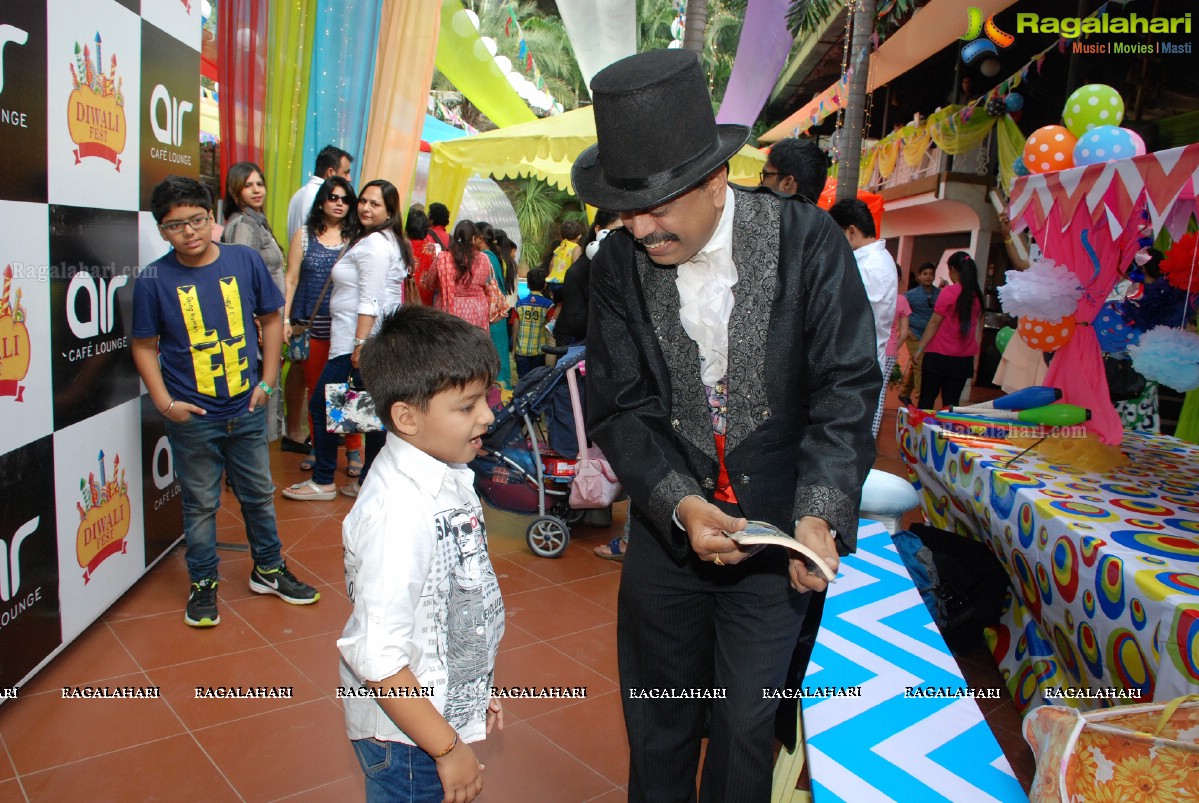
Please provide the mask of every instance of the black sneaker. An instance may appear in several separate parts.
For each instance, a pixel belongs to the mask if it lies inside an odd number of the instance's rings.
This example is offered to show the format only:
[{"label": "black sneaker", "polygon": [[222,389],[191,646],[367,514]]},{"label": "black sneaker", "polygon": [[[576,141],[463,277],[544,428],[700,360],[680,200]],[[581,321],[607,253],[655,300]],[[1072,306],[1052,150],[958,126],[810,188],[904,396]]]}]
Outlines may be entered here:
[{"label": "black sneaker", "polygon": [[252,571],[249,582],[250,590],[258,594],[274,594],[290,604],[307,605],[319,601],[321,595],[315,589],[299,580],[290,571],[284,562],[279,567],[269,570],[264,570],[256,566]]},{"label": "black sneaker", "polygon": [[206,579],[196,583],[192,583],[191,591],[185,613],[185,623],[190,626],[197,627],[213,627],[220,623],[220,618],[216,601],[218,581],[211,579]]}]

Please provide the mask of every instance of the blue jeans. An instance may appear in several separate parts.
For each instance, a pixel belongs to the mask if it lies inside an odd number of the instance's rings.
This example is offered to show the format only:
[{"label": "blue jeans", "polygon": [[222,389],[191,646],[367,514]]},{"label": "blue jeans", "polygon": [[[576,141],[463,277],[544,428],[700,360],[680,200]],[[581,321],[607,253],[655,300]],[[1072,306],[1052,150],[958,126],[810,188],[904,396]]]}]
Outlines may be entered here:
[{"label": "blue jeans", "polygon": [[445,796],[435,762],[429,755],[419,748],[397,742],[387,742],[374,739],[352,740],[353,747],[365,774],[366,803],[440,803]]},{"label": "blue jeans", "polygon": [[312,433],[313,451],[316,459],[312,481],[320,485],[328,485],[333,483],[336,469],[339,435],[327,432],[327,422],[325,388],[327,384],[343,383],[350,379],[352,370],[354,386],[361,386],[360,372],[352,368],[350,353],[329,358],[316,384],[316,391],[310,395],[310,411],[313,429]]},{"label": "blue jeans", "polygon": [[240,504],[248,541],[255,564],[264,569],[276,568],[281,562],[281,545],[277,533],[267,439],[267,407],[262,406],[231,419],[210,420],[196,414],[183,423],[166,422],[168,438],[173,452],[175,470],[181,485],[189,577],[194,582],[218,578],[215,516],[220,504],[222,475],[226,474]]}]

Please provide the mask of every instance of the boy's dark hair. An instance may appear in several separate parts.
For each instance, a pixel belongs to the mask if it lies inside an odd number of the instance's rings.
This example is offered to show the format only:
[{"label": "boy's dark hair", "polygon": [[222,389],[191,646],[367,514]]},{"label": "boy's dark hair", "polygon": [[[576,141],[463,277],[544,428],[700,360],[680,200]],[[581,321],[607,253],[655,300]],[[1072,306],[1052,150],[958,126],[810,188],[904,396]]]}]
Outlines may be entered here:
[{"label": "boy's dark hair", "polygon": [[927,270],[931,270],[935,273],[937,267],[933,262],[926,261],[920,265],[916,272],[917,276]]},{"label": "boy's dark hair", "polygon": [[428,216],[429,220],[432,225],[445,227],[449,225],[450,219],[448,207],[440,202],[432,202],[428,208]]},{"label": "boy's dark hair", "polygon": [[866,237],[872,238],[877,236],[874,220],[866,203],[859,198],[846,198],[834,204],[829,212],[838,226],[844,230],[853,225]]},{"label": "boy's dark hair", "polygon": [[210,212],[213,210],[213,202],[211,193],[207,187],[195,179],[171,175],[153,187],[151,202],[151,213],[160,225],[173,208],[184,206],[192,206],[202,208]]},{"label": "boy's dark hair", "polygon": [[499,372],[499,358],[487,331],[451,314],[427,306],[403,305],[384,318],[379,331],[368,340],[361,353],[359,364],[365,386],[375,402],[379,417],[389,431],[395,432],[390,412],[394,404],[402,402],[424,411],[436,394],[451,388],[462,388],[476,380],[490,385]]},{"label": "boy's dark hair", "polygon": [[314,170],[314,175],[323,177],[324,173],[331,169],[335,171],[339,169],[342,157],[353,163],[353,157],[346,151],[331,144],[324,147],[317,155]]},{"label": "boy's dark hair", "polygon": [[817,201],[826,184],[829,161],[828,157],[814,141],[796,138],[787,138],[777,142],[770,149],[767,162],[781,172],[792,177],[797,183],[797,193],[813,203]]},{"label": "boy's dark hair", "polygon": [[539,267],[529,270],[526,276],[527,284],[531,291],[542,292],[546,286],[547,272],[542,268]]}]

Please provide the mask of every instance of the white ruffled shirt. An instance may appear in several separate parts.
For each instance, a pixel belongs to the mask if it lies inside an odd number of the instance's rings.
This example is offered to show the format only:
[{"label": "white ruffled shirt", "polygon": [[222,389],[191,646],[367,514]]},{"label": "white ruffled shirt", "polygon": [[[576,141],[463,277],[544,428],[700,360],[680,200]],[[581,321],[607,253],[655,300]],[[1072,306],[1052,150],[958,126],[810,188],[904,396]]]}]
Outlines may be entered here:
[{"label": "white ruffled shirt", "polygon": [[698,347],[702,380],[706,386],[713,386],[727,376],[728,358],[728,325],[734,302],[733,288],[739,278],[732,254],[732,227],[734,203],[734,191],[726,186],[725,207],[710,241],[693,257],[677,267],[676,285],[680,298],[680,320],[685,331]]}]

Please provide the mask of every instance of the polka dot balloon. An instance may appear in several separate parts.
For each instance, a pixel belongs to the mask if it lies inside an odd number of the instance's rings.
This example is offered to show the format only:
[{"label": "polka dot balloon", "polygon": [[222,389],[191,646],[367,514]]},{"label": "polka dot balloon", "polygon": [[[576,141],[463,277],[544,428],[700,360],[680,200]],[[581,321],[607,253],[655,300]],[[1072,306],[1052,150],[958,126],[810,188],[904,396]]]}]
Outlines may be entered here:
[{"label": "polka dot balloon", "polygon": [[1077,138],[1062,126],[1050,125],[1038,129],[1027,139],[1023,153],[1023,158],[1030,173],[1042,173],[1070,168],[1074,166],[1073,155]]},{"label": "polka dot balloon", "polygon": [[1138,155],[1135,141],[1130,130],[1111,125],[1105,125],[1094,128],[1080,136],[1073,152],[1075,166],[1091,165]]},{"label": "polka dot balloon", "polygon": [[1078,138],[1088,131],[1099,126],[1119,126],[1124,117],[1124,103],[1118,92],[1110,86],[1099,84],[1089,84],[1081,87],[1071,94],[1066,102],[1062,115],[1066,128]]},{"label": "polka dot balloon", "polygon": [[1025,317],[1020,318],[1018,330],[1020,336],[1031,348],[1045,352],[1053,352],[1064,346],[1072,337],[1076,328],[1076,324],[1073,314],[1064,317],[1060,322],[1053,324],[1043,320]]}]

